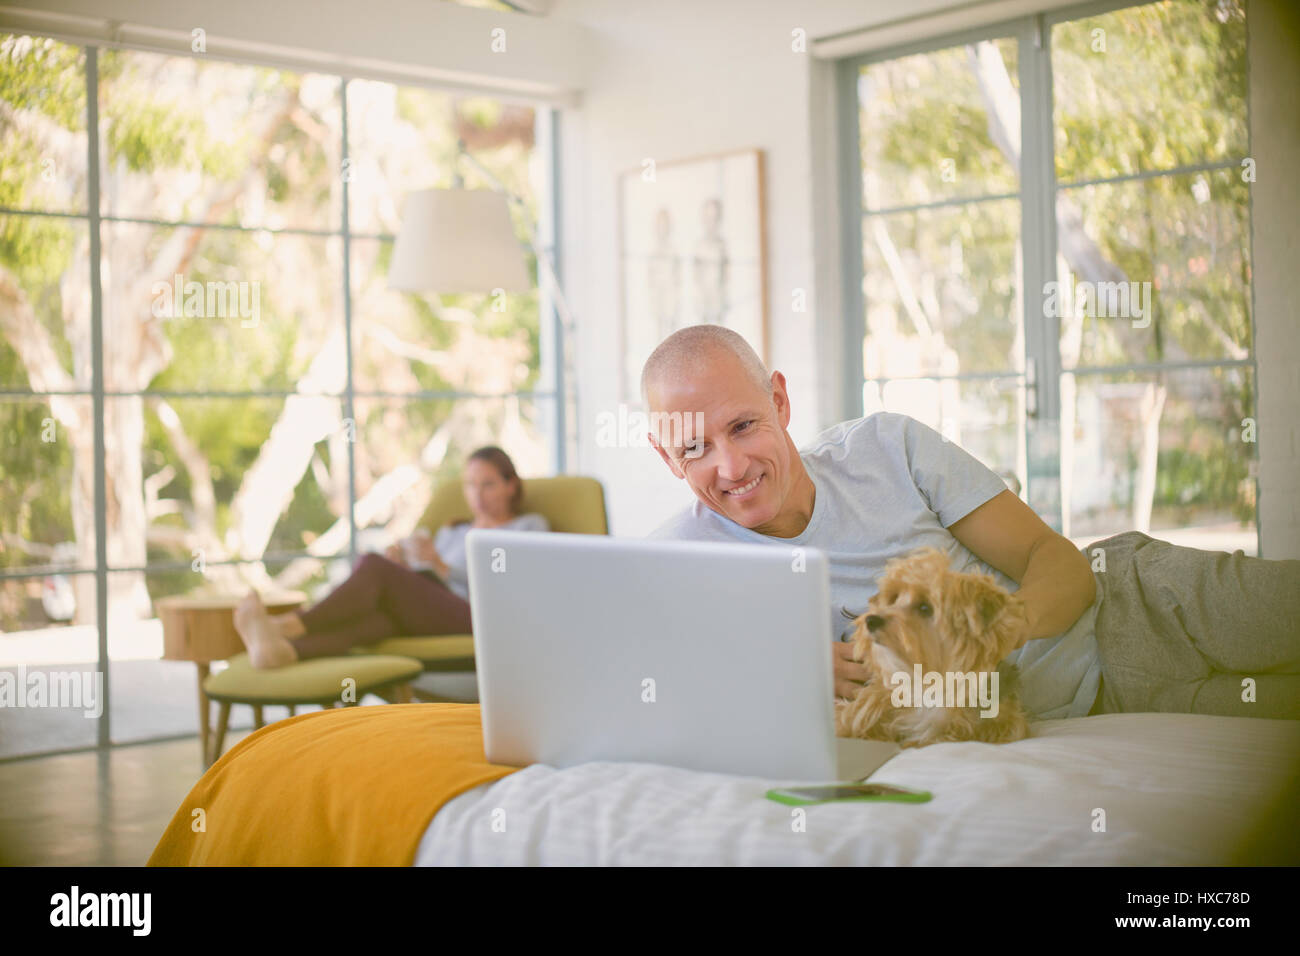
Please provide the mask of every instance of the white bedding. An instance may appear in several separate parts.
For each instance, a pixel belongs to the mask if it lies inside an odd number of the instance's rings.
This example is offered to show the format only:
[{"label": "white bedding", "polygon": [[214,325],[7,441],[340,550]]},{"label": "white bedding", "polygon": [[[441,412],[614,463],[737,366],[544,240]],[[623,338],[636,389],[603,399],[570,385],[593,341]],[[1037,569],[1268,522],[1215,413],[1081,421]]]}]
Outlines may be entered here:
[{"label": "white bedding", "polygon": [[[929,790],[935,798],[926,804],[842,803],[806,807],[806,831],[794,832],[795,809],[764,799],[763,793],[777,782],[641,764],[594,763],[560,770],[538,764],[450,800],[434,818],[420,844],[415,865],[1001,865],[1230,864],[1247,831],[1300,764],[1300,721],[1134,713],[1034,723],[1032,738],[1011,745],[943,744],[902,752],[868,779]],[[1105,832],[1093,831],[1097,808],[1105,811]]]}]

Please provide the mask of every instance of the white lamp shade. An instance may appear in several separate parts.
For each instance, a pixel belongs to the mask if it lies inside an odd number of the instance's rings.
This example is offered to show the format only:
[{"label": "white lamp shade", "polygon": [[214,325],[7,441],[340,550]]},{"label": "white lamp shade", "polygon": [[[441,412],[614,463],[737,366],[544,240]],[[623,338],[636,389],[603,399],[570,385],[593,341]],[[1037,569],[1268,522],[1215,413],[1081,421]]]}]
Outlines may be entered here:
[{"label": "white lamp shade", "polygon": [[520,241],[515,237],[505,194],[489,190],[425,190],[412,193],[407,197],[388,275],[389,287],[396,290],[442,293],[483,292],[501,289],[507,292],[526,292],[532,289]]}]

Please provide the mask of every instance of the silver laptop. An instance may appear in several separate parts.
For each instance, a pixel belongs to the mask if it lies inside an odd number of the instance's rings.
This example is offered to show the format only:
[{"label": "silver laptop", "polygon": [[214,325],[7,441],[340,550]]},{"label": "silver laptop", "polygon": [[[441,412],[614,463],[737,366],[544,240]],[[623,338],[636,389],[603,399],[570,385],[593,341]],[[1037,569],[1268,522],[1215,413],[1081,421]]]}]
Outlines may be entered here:
[{"label": "silver laptop", "polygon": [[895,744],[834,737],[831,650],[826,625],[829,603],[828,560],[817,550],[734,544],[625,539],[602,536],[478,529],[467,535],[468,571],[485,750],[490,762],[516,766],[538,763],[562,767],[593,761],[644,762],[783,781],[847,781],[865,778],[899,750]]}]

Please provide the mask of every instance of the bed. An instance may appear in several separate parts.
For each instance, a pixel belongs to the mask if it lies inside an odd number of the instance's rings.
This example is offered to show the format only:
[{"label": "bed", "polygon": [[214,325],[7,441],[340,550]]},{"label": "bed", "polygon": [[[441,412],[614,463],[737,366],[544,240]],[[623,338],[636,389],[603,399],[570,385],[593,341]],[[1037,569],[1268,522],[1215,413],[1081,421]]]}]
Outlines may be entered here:
[{"label": "bed", "polygon": [[[869,778],[932,791],[935,799],[925,804],[846,803],[809,806],[803,814],[761,796],[774,782],[643,764],[593,763],[561,770],[539,765],[517,770],[488,764],[483,758],[476,705],[406,704],[309,713],[265,728],[245,739],[211,768],[181,807],[150,861],[153,865],[379,863],[398,865],[1205,865],[1296,861],[1296,773],[1300,763],[1300,721],[1165,714],[1108,715],[1035,723],[1032,738],[1009,745],[944,744],[902,752]],[[207,832],[193,831],[196,808],[203,808]]]}]

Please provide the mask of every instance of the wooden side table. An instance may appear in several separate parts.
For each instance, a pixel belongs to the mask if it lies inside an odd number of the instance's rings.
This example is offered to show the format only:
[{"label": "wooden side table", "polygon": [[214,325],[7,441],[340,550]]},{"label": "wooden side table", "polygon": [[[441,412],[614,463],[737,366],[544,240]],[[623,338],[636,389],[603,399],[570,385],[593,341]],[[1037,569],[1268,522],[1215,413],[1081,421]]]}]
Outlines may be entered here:
[{"label": "wooden side table", "polygon": [[[154,604],[163,629],[163,659],[193,661],[197,665],[200,741],[204,767],[210,765],[210,702],[203,688],[212,661],[224,660],[243,652],[245,648],[234,626],[233,611],[243,596],[196,594],[157,599]],[[262,595],[263,602],[270,614],[286,613],[301,607],[306,601],[308,596],[300,591]],[[258,728],[264,725],[262,707],[254,706],[254,725]]]}]

